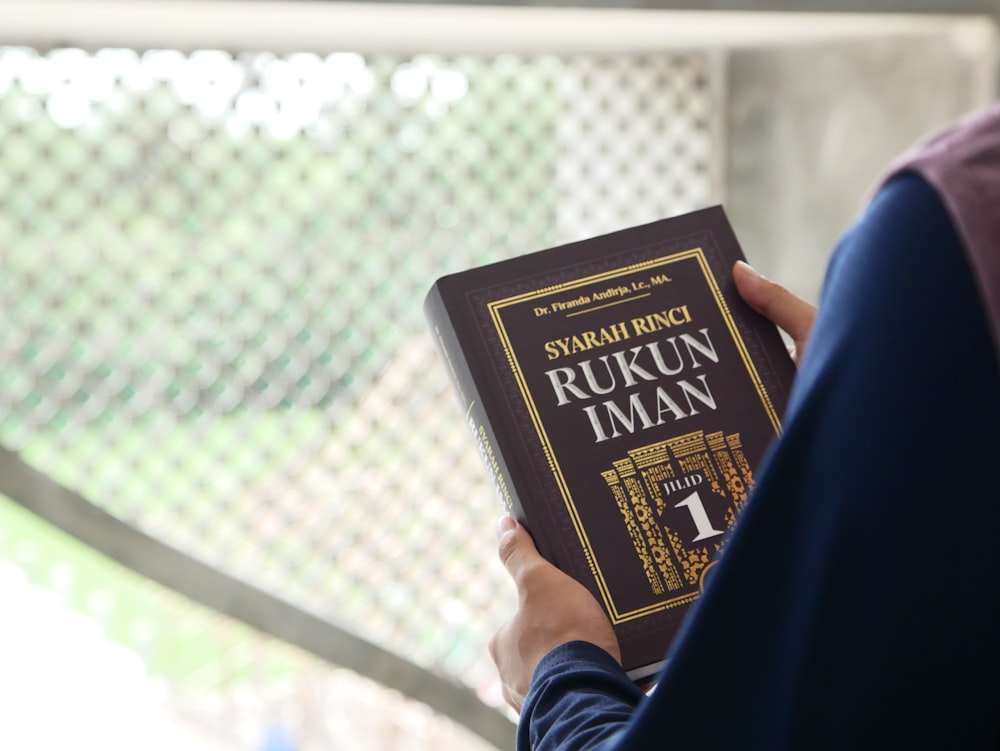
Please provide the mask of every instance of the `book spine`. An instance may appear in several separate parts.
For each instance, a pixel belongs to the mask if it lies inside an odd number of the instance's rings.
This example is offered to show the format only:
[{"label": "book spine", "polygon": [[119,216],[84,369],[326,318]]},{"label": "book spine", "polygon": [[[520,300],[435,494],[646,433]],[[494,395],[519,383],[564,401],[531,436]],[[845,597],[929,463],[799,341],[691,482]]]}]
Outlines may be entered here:
[{"label": "book spine", "polygon": [[478,384],[486,375],[473,372],[480,367],[470,354],[472,347],[471,343],[463,343],[446,304],[439,285],[435,285],[426,298],[424,309],[435,343],[444,362],[452,384],[458,396],[465,415],[465,419],[479,454],[488,472],[493,488],[503,507],[504,512],[525,523],[525,516],[505,453],[498,439],[483,394],[488,392]]}]

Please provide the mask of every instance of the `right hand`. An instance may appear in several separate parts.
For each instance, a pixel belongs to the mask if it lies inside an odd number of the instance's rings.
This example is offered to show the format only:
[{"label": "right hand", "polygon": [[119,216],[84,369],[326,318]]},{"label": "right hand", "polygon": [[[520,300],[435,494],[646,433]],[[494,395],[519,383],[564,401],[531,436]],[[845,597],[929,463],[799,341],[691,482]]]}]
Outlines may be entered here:
[{"label": "right hand", "polygon": [[804,353],[816,312],[816,307],[796,296],[783,287],[769,280],[744,262],[736,262],[733,271],[734,280],[741,296],[752,308],[763,315],[788,334],[793,339],[793,346],[788,349],[797,366]]}]

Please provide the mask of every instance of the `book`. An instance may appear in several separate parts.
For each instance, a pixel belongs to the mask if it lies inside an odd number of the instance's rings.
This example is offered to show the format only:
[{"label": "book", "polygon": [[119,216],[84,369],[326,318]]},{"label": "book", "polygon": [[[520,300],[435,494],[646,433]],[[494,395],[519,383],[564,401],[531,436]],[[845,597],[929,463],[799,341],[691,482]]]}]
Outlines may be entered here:
[{"label": "book", "polygon": [[778,433],[795,369],[778,329],[741,301],[732,278],[733,264],[745,258],[721,205],[447,275],[435,281],[424,302],[425,314],[493,486],[507,511],[527,528],[543,556],[591,590],[608,614],[620,642],[624,669],[639,684],[656,675],[688,609],[700,594],[753,485],[755,469]]}]

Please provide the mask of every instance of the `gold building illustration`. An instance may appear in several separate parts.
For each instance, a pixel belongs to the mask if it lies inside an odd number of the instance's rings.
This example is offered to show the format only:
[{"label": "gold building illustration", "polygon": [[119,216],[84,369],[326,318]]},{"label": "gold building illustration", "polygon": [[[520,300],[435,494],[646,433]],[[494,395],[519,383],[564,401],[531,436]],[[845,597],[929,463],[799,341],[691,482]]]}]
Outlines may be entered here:
[{"label": "gold building illustration", "polygon": [[634,449],[602,473],[617,506],[653,594],[657,596],[682,595],[700,587],[702,575],[722,546],[725,536],[745,503],[753,481],[752,473],[743,451],[739,432],[727,435],[720,431],[707,434],[699,430]]}]

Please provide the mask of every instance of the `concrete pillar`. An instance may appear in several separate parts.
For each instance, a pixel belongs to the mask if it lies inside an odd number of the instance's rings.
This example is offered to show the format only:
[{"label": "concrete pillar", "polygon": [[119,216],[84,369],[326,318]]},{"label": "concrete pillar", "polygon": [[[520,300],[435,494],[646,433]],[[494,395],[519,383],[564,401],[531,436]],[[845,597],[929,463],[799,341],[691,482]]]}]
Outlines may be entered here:
[{"label": "concrete pillar", "polygon": [[748,256],[764,272],[807,298],[817,299],[828,254],[861,207],[864,199],[890,160],[923,135],[969,111],[981,107],[996,97],[997,45],[995,28],[989,23],[943,19],[937,31],[847,38],[804,44],[789,43],[756,48],[732,48],[723,52],[722,141],[722,199]]}]

